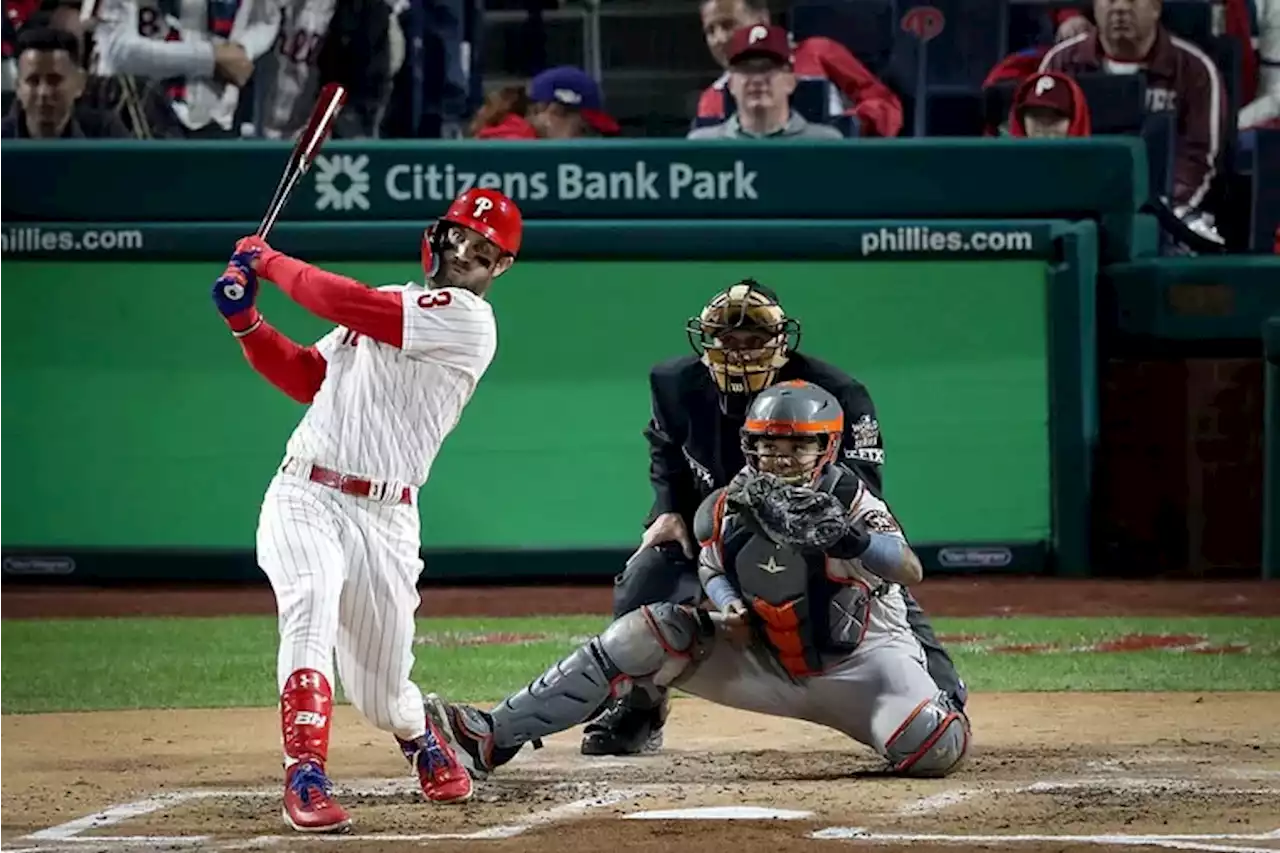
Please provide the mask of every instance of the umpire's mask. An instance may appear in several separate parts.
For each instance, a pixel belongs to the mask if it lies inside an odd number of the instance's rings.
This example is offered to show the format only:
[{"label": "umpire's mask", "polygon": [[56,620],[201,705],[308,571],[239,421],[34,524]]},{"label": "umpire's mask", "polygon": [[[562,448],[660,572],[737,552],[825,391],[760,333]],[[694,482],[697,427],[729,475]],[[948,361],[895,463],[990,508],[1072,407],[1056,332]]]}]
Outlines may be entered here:
[{"label": "umpire's mask", "polygon": [[775,293],[751,279],[746,279],[715,295],[698,316],[687,321],[686,329],[691,345],[709,371],[719,391],[722,411],[735,416],[742,416],[753,397],[773,384],[778,371],[799,344],[800,330],[798,322],[785,316]]}]

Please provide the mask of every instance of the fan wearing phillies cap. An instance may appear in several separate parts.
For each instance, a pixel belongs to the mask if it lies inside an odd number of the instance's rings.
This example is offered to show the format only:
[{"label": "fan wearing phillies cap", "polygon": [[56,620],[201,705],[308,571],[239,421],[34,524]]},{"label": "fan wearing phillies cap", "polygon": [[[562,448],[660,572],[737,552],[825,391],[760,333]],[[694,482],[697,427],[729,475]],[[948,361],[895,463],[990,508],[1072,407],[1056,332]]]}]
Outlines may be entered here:
[{"label": "fan wearing phillies cap", "polygon": [[737,111],[721,124],[693,129],[688,135],[688,139],[739,139],[762,138],[806,139],[842,139],[843,135],[833,127],[808,123],[799,113],[791,109],[789,99],[796,87],[792,49],[788,32],[780,27],[757,24],[739,29],[730,39],[726,53],[729,71],[728,88],[737,105]]},{"label": "fan wearing phillies cap", "polygon": [[1036,74],[1024,80],[1015,93],[1009,116],[1009,134],[1016,137],[1039,138],[1087,137],[1091,135],[1090,113],[1084,93],[1073,79],[1064,74],[1050,72]]},{"label": "fan wearing phillies cap", "polygon": [[[350,816],[337,801],[326,769],[334,695],[334,657],[347,699],[373,726],[394,735],[428,802],[453,803],[472,797],[472,779],[425,712],[422,692],[411,679],[418,577],[422,571],[418,490],[496,353],[494,312],[485,297],[494,280],[512,266],[522,241],[522,215],[514,203],[497,190],[478,188],[465,191],[423,235],[421,254],[426,282],[373,288],[278,252],[257,236],[241,239],[211,297],[254,369],[289,397],[308,406],[288,442],[283,459],[265,492],[257,527],[257,559],[275,594],[279,616],[277,669],[284,767],[283,818],[290,827],[303,832],[340,832],[350,827]],[[259,277],[271,281],[295,303],[335,325],[315,346],[302,347],[269,325],[255,306]],[[228,477],[249,460],[236,454],[236,437],[228,437]],[[245,430],[254,430],[252,415],[247,412]]]},{"label": "fan wearing phillies cap", "polygon": [[[794,43],[794,71],[800,78],[829,80],[835,88],[832,107],[833,114],[840,112],[857,120],[860,136],[897,137],[903,125],[903,110],[898,96],[861,63],[844,45],[830,38],[815,36]],[[706,44],[714,60],[723,68],[728,68],[727,48],[732,35],[743,27],[771,24],[768,0],[701,0],[699,6],[702,30]],[[701,119],[723,119],[727,113],[730,75],[726,72],[702,93],[697,105],[697,116]]]}]

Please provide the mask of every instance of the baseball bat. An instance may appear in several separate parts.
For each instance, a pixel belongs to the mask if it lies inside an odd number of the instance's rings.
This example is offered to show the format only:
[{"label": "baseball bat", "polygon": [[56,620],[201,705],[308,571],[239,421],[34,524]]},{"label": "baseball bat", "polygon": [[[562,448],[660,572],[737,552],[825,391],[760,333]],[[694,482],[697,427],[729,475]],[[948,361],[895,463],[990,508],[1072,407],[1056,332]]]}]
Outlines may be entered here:
[{"label": "baseball bat", "polygon": [[257,236],[266,239],[299,180],[306,174],[329,133],[346,99],[346,89],[337,83],[328,83],[322,88],[305,130],[298,138],[263,219],[257,231]]}]

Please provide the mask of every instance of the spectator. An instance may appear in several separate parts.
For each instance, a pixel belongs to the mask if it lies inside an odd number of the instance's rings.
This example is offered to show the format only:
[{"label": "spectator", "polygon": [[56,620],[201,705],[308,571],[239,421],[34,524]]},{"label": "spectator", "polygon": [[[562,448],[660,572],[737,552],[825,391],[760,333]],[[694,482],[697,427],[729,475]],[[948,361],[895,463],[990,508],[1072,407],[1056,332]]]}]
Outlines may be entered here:
[{"label": "spectator", "polygon": [[1056,70],[1069,74],[1101,71],[1113,74],[1145,74],[1147,85],[1147,112],[1176,112],[1178,133],[1173,194],[1175,209],[1182,215],[1200,209],[1218,167],[1227,118],[1226,95],[1217,66],[1198,46],[1172,35],[1160,24],[1161,0],[1094,0],[1095,30],[1084,32],[1056,44],[1043,58],[1040,71]]},{"label": "spectator", "polygon": [[16,104],[10,115],[3,120],[0,136],[8,138],[55,139],[118,138],[129,136],[115,115],[76,108],[84,87],[85,75],[80,65],[79,47],[74,37],[61,31],[26,27],[16,40],[17,71]]},{"label": "spectator", "polygon": [[[800,77],[830,80],[837,92],[839,102],[832,105],[832,116],[842,113],[855,117],[859,126],[859,136],[895,137],[902,131],[903,115],[900,99],[840,43],[826,37],[812,37],[794,45],[794,73]],[[722,68],[728,68],[728,46],[732,35],[740,29],[757,25],[771,25],[767,0],[704,0],[700,8],[703,33],[712,56]],[[728,71],[702,93],[697,106],[697,117],[705,119],[723,119],[727,111],[727,91],[730,75]]]},{"label": "spectator", "polygon": [[1009,115],[1008,132],[1013,137],[1042,138],[1087,137],[1091,135],[1090,113],[1085,95],[1076,82],[1067,75],[1049,72],[1026,79],[1017,89]]},{"label": "spectator", "polygon": [[274,139],[293,139],[305,125],[321,87],[330,82],[340,83],[347,91],[347,100],[333,128],[333,138],[367,138],[376,136],[381,110],[391,84],[389,33],[391,9],[385,0],[346,0],[336,4],[330,0],[289,0],[282,5],[280,26],[273,51],[264,58],[256,84],[259,90],[261,114],[257,119],[262,135]]},{"label": "spectator", "polygon": [[[1256,25],[1257,31],[1256,48],[1250,52],[1255,60],[1251,63],[1246,63],[1244,73],[1245,104],[1240,111],[1238,124],[1241,129],[1280,125],[1280,0],[1254,0],[1253,7],[1256,12]],[[1229,31],[1232,18],[1231,3],[1227,5]],[[1246,39],[1246,47],[1255,48],[1252,40]],[[1248,30],[1247,13],[1244,28]]]},{"label": "spectator", "polygon": [[389,104],[382,126],[382,136],[394,138],[461,138],[468,115],[475,104],[470,101],[473,68],[478,67],[480,24],[483,17],[483,2],[476,0],[384,0],[389,3],[405,44],[406,58],[394,76]]},{"label": "spectator", "polygon": [[497,89],[489,94],[469,125],[468,131],[470,136],[477,139],[535,139],[539,136],[527,117],[531,107],[526,88],[522,86],[509,86]]},{"label": "spectator", "polygon": [[[185,138],[185,130],[173,112],[172,103],[162,82],[123,74],[110,77],[90,74],[86,78],[84,92],[79,101],[79,108],[113,113],[133,138]],[[70,34],[76,39],[80,52],[82,67],[87,67],[92,35],[81,15],[81,0],[44,0],[41,9],[30,17],[28,26],[47,26]]]},{"label": "spectator", "polygon": [[16,87],[17,74],[15,49],[17,33],[40,5],[39,0],[4,0],[3,33],[3,57],[0,63],[0,88],[7,94],[12,93]]},{"label": "spectator", "polygon": [[240,91],[254,72],[254,63],[270,50],[279,29],[280,10],[277,0],[242,0],[238,3],[210,2],[206,0],[173,0],[174,15],[166,14],[161,7],[132,0],[102,0],[95,33],[97,40],[95,72],[103,76],[126,74],[169,81],[169,92],[175,113],[190,137],[225,137],[239,134],[234,122]]},{"label": "spectator", "polygon": [[617,121],[603,110],[603,95],[597,82],[582,69],[571,66],[560,66],[542,71],[532,79],[527,90],[523,87],[505,87],[491,92],[470,124],[470,135],[478,139],[569,139],[618,134],[620,129]]},{"label": "spectator", "polygon": [[531,80],[529,88],[529,120],[539,137],[549,139],[566,139],[598,135],[615,135],[620,131],[617,122],[603,110],[603,94],[597,82],[584,70],[571,66],[559,66],[540,72]]},{"label": "spectator", "polygon": [[729,72],[728,88],[737,105],[735,113],[722,123],[694,129],[687,134],[690,139],[781,138],[798,139],[841,139],[843,134],[831,126],[811,124],[790,108],[789,99],[796,86],[790,35],[783,28],[758,24],[735,31],[726,49]]}]

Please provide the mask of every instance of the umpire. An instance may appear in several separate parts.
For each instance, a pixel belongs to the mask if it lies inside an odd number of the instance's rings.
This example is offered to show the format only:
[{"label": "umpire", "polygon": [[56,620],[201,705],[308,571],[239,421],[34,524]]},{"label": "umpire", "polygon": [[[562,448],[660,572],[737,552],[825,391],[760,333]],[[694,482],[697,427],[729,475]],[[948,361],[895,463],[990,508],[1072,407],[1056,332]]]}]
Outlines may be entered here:
[{"label": "umpire", "polygon": [[[726,485],[745,464],[740,437],[748,404],[756,394],[778,381],[805,380],[826,389],[840,401],[845,417],[841,462],[858,473],[876,494],[881,495],[884,452],[873,403],[865,387],[836,367],[798,352],[800,324],[785,314],[774,291],[748,278],[717,294],[685,327],[694,353],[657,364],[650,373],[652,418],[645,431],[650,447],[650,477],[656,497],[639,547],[614,582],[614,618],[651,602],[696,603],[701,597],[696,561],[698,545],[691,537],[692,519],[701,501],[716,488]],[[629,755],[660,749],[669,700],[666,691],[656,705],[640,690],[616,701],[585,728],[581,751],[588,755]],[[904,588],[909,623],[925,651],[930,675],[962,711],[967,690],[914,597]]]}]

